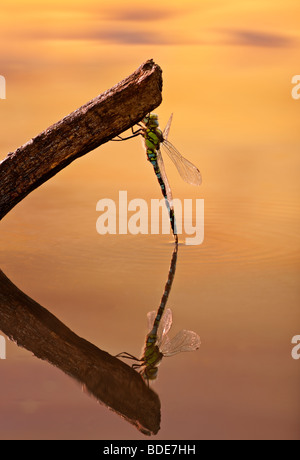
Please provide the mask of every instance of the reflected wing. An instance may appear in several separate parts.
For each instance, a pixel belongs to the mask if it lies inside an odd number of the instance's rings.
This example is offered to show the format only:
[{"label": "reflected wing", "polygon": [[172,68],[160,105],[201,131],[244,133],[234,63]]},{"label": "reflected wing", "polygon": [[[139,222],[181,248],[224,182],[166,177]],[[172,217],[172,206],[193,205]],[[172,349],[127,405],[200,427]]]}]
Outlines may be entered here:
[{"label": "reflected wing", "polygon": [[160,324],[158,330],[158,335],[157,344],[160,348],[164,346],[164,344],[168,339],[167,335],[171,327],[172,323],[172,313],[171,309],[167,308],[164,313],[160,322]]},{"label": "reflected wing", "polygon": [[196,166],[182,156],[178,150],[167,140],[163,140],[165,141],[161,144],[166,152],[175,165],[180,175],[184,181],[192,185],[197,185],[197,186],[201,185],[202,181],[201,173]]},{"label": "reflected wing", "polygon": [[[166,309],[160,321],[157,334],[157,345],[160,347],[161,344],[165,342],[166,338],[166,335],[169,331],[171,327],[172,323],[172,313],[170,309]],[[148,329],[149,333],[152,330],[156,316],[157,312],[153,311],[147,314],[148,325]]]},{"label": "reflected wing", "polygon": [[173,338],[170,341],[167,337],[164,343],[160,348],[161,353],[162,352],[164,356],[171,356],[178,353],[182,352],[191,351],[197,350],[200,346],[201,343],[199,335],[192,331],[182,330]]},{"label": "reflected wing", "polygon": [[167,176],[165,170],[164,164],[160,150],[158,148],[157,153],[157,160],[161,175],[162,178],[165,185],[166,192],[168,201],[171,208],[173,207],[173,199],[171,190]]},{"label": "reflected wing", "polygon": [[165,128],[163,132],[163,137],[166,141],[168,139],[169,131],[170,131],[170,127],[172,122],[173,115],[172,113]]},{"label": "reflected wing", "polygon": [[156,312],[154,311],[152,311],[147,313],[147,318],[148,332],[150,332],[152,330],[154,322],[156,316]]}]

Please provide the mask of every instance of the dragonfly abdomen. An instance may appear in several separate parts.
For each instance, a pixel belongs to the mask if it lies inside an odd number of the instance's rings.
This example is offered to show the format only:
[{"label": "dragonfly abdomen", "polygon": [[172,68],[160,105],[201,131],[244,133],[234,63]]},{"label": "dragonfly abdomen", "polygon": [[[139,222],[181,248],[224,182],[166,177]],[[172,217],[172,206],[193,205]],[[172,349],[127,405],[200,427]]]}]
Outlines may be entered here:
[{"label": "dragonfly abdomen", "polygon": [[161,189],[163,196],[165,199],[166,204],[170,219],[171,226],[173,234],[176,234],[175,215],[173,207],[171,203],[169,203],[165,184],[161,175],[157,160],[157,156],[156,151],[151,151],[149,148],[147,151],[147,155],[148,159],[152,165]]},{"label": "dragonfly abdomen", "polygon": [[170,293],[176,270],[177,256],[178,247],[176,246],[173,253],[170,267],[168,277],[158,310],[154,321],[152,329],[148,335],[146,343],[146,347],[156,342],[157,338],[157,333],[159,325],[165,309],[168,298]]}]

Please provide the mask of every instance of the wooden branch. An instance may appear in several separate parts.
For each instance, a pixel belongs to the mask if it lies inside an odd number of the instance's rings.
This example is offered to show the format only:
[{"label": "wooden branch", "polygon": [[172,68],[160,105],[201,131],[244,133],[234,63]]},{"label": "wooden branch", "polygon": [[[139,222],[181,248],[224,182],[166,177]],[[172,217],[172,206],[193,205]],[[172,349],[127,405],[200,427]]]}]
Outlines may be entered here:
[{"label": "wooden branch", "polygon": [[146,435],[157,434],[160,427],[160,402],[158,396],[145,383],[141,376],[130,367],[118,359],[101,350],[84,339],[79,337],[47,310],[22,292],[0,271],[0,330],[19,345],[34,353],[37,357],[49,362],[82,383],[87,390],[100,401],[124,417]]},{"label": "wooden branch", "polygon": [[85,154],[123,132],[135,124],[160,104],[162,100],[162,70],[151,59],[143,64],[131,75],[106,92],[98,96],[50,127],[6,157],[0,164],[0,220],[19,202],[32,191],[57,173],[77,158]]}]

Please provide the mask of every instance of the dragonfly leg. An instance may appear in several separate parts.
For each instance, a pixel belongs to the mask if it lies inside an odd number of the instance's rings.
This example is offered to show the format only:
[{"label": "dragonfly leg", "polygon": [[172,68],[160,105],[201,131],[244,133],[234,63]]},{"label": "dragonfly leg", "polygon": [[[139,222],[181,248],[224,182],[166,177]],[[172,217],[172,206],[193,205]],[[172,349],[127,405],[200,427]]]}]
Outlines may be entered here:
[{"label": "dragonfly leg", "polygon": [[118,134],[117,138],[119,139],[113,138],[115,139],[111,139],[111,141],[123,141],[124,139],[120,136]]},{"label": "dragonfly leg", "polygon": [[139,372],[142,377],[147,384],[148,388],[150,388],[149,378],[144,374],[143,370],[142,370]]},{"label": "dragonfly leg", "polygon": [[[135,369],[142,367],[144,364],[144,362],[140,362],[142,363],[138,363],[132,364],[132,368]],[[141,361],[140,359],[139,361]]]},{"label": "dragonfly leg", "polygon": [[134,132],[134,128],[132,125],[131,128],[132,134],[135,135],[141,134],[144,129],[143,126],[138,123],[137,122],[137,126],[139,126],[139,129],[135,131]]},{"label": "dragonfly leg", "polygon": [[129,353],[125,352],[122,352],[114,356],[117,357],[118,359],[118,357],[122,358],[129,359],[137,361],[142,361]]},{"label": "dragonfly leg", "polygon": [[111,141],[124,141],[143,134],[143,129],[141,128],[136,131],[133,130],[133,126],[132,129],[131,127],[133,135],[125,137],[124,138],[118,135],[119,136],[115,136],[119,139],[111,139]]}]

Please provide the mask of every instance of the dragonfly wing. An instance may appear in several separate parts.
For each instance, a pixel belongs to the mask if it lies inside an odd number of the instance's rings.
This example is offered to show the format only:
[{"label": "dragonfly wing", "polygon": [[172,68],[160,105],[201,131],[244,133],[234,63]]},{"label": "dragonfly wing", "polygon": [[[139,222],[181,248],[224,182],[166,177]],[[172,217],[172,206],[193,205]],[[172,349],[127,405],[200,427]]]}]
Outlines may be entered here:
[{"label": "dragonfly wing", "polygon": [[149,333],[152,329],[154,324],[154,321],[156,316],[156,312],[154,311],[152,311],[147,313],[147,319],[148,331]]},{"label": "dragonfly wing", "polygon": [[170,131],[170,127],[172,122],[173,115],[172,113],[165,128],[163,132],[163,137],[166,141],[168,139],[169,131]]},{"label": "dragonfly wing", "polygon": [[165,139],[162,144],[163,147],[166,152],[175,165],[180,175],[184,181],[190,184],[199,186],[202,182],[201,174],[197,167],[181,155],[179,151],[167,140]]},{"label": "dragonfly wing", "polygon": [[167,339],[167,335],[171,327],[172,323],[172,312],[170,308],[166,309],[162,317],[162,319],[158,329],[158,345],[159,347],[163,346],[163,345]]},{"label": "dragonfly wing", "polygon": [[[163,342],[164,342],[166,335],[169,331],[171,327],[172,323],[172,312],[170,309],[166,309],[161,319],[160,320],[157,335],[157,342],[158,346]],[[148,326],[148,332],[152,331],[157,313],[156,311],[152,311],[147,314]]]},{"label": "dragonfly wing", "polygon": [[165,185],[166,192],[168,201],[171,208],[173,207],[173,199],[171,190],[167,176],[165,170],[164,164],[160,150],[158,148],[157,153],[157,160],[161,175],[162,178]]},{"label": "dragonfly wing", "polygon": [[192,331],[182,330],[173,338],[169,339],[167,338],[164,342],[163,346],[160,347],[160,351],[162,352],[164,356],[171,356],[178,353],[182,352],[193,351],[197,350],[200,346],[201,343],[199,335]]}]

